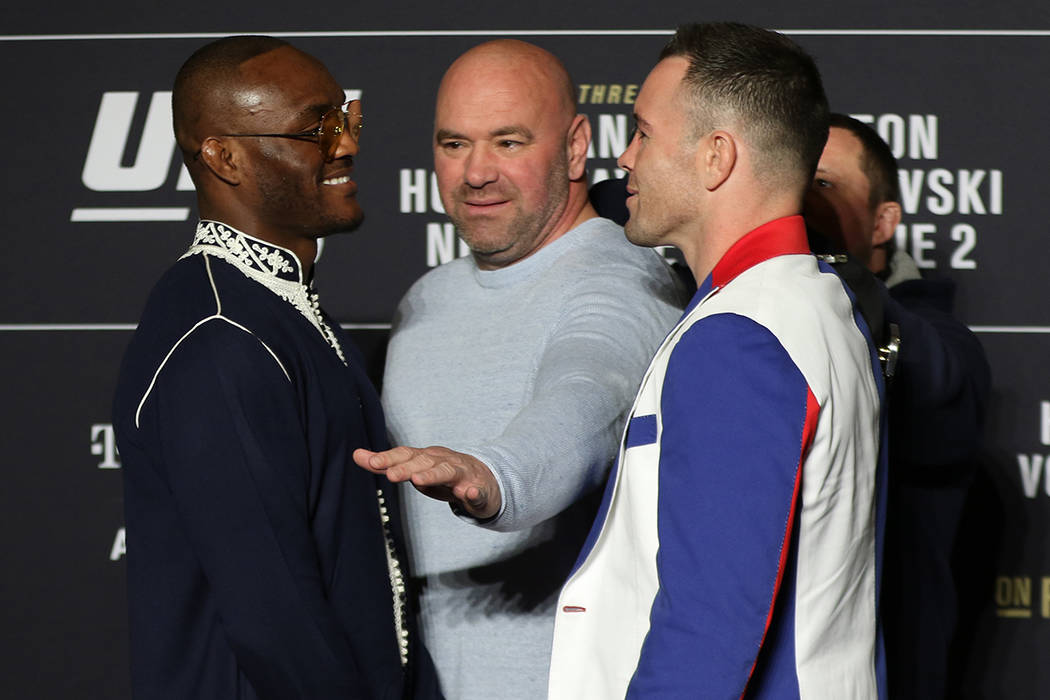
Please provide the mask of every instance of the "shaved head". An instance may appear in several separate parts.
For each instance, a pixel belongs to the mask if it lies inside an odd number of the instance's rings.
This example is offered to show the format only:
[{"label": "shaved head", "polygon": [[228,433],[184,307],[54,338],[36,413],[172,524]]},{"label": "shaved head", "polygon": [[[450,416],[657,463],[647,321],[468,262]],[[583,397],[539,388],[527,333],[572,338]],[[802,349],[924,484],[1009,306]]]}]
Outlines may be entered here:
[{"label": "shaved head", "polygon": [[527,42],[511,39],[500,39],[481,44],[467,51],[454,61],[446,72],[439,89],[438,100],[440,105],[443,93],[447,93],[453,84],[468,81],[503,79],[525,81],[534,92],[534,100],[558,105],[561,116],[568,122],[576,113],[576,91],[570,75],[561,60],[546,50]]},{"label": "shaved head", "polygon": [[434,128],[435,170],[444,208],[483,270],[510,265],[528,256],[587,218],[595,215],[586,198],[585,159],[591,133],[586,117],[576,113],[576,97],[572,80],[561,61],[545,49],[519,40],[496,40],[470,49],[449,66],[438,90]]},{"label": "shaved head", "polygon": [[290,44],[282,40],[266,36],[232,36],[215,41],[198,49],[183,65],[176,76],[172,96],[173,125],[177,141],[185,156],[190,156],[199,148],[201,140],[212,133],[229,129],[234,118],[233,98],[245,84],[239,72],[240,65],[253,58]]}]

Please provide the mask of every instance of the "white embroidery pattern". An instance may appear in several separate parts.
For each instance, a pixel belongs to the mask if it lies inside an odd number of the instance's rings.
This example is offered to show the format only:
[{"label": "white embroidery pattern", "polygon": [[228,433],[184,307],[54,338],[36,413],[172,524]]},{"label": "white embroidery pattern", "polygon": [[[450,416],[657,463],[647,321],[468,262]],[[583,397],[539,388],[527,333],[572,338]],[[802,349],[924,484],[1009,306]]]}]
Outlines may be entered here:
[{"label": "white embroidery pattern", "polygon": [[390,583],[394,596],[394,620],[400,659],[402,667],[407,665],[409,644],[407,627],[405,627],[406,591],[403,573],[396,552],[389,524],[390,517],[387,511],[384,495],[382,489],[377,489],[377,496],[384,537]]},{"label": "white embroidery pattern", "polygon": [[248,277],[258,282],[291,304],[320,332],[327,343],[336,353],[343,364],[347,363],[337,337],[321,313],[318,293],[302,282],[302,274],[298,259],[291,251],[259,240],[227,225],[215,221],[200,220],[193,243],[183,257],[206,253],[226,260]]}]

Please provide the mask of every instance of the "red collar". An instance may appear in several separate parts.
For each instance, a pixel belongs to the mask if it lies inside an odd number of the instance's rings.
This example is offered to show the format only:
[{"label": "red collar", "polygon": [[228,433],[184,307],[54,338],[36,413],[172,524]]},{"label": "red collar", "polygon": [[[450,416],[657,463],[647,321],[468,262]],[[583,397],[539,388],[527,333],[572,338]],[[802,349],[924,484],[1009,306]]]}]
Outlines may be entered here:
[{"label": "red collar", "polygon": [[712,270],[710,278],[713,287],[721,287],[727,284],[738,275],[761,262],[781,255],[798,254],[810,254],[804,219],[800,214],[777,219],[764,224],[753,230],[738,240],[722,257]]}]

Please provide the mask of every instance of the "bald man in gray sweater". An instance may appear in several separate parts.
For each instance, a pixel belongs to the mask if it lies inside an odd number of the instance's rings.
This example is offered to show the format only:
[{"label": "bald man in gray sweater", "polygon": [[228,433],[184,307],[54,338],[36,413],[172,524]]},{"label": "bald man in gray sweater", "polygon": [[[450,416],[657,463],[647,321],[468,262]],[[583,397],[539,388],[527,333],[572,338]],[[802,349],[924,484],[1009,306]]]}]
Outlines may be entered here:
[{"label": "bald man in gray sweater", "polygon": [[474,47],[451,65],[439,88],[435,121],[435,168],[445,209],[473,254],[433,270],[415,284],[399,305],[387,358],[383,402],[393,443],[404,445],[383,453],[356,452],[357,463],[405,484],[404,507],[411,571],[424,579],[420,599],[422,628],[448,699],[491,700],[496,682],[500,699],[545,698],[556,598],[589,529],[635,391],[653,352],[678,317],[685,299],[672,270],[657,253],[628,244],[619,225],[598,216],[587,200],[585,161],[591,132],[586,118],[575,111],[575,88],[559,59],[525,42],[501,40]]}]

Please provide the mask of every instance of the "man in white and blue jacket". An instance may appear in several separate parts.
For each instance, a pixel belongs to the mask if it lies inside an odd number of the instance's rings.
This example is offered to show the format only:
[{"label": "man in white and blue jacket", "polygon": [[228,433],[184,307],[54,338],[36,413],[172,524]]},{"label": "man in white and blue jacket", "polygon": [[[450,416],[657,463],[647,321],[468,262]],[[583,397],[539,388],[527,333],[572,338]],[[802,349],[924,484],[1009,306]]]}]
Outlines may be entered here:
[{"label": "man in white and blue jacket", "polygon": [[635,106],[637,131],[618,164],[629,173],[627,237],[637,244],[678,246],[700,286],[685,314],[657,352],[641,384],[598,518],[558,604],[549,687],[550,698],[885,698],[885,675],[877,607],[885,482],[882,380],[866,327],[839,277],[809,253],[801,204],[827,136],[828,108],[816,67],[807,55],[780,34],[742,25],[715,24],[681,27],[644,84]]}]

